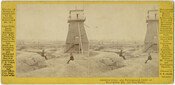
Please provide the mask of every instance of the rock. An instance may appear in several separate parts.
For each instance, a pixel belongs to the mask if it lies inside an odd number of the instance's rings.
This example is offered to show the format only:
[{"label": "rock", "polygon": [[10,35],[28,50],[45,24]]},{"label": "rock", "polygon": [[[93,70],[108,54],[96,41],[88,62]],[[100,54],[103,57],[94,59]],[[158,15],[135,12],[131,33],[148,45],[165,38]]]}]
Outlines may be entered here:
[{"label": "rock", "polygon": [[108,54],[110,55],[106,55],[102,57],[104,58],[100,59],[100,62],[108,66],[112,66],[116,68],[122,67],[126,65],[126,64],[125,60],[121,57],[117,56],[119,55],[113,54]]},{"label": "rock", "polygon": [[24,52],[17,56],[16,62],[17,60],[17,66],[16,64],[17,68],[17,71],[21,72],[25,72],[30,71],[41,68],[48,66],[47,65],[45,61],[45,58],[40,55],[36,53],[26,52]]}]

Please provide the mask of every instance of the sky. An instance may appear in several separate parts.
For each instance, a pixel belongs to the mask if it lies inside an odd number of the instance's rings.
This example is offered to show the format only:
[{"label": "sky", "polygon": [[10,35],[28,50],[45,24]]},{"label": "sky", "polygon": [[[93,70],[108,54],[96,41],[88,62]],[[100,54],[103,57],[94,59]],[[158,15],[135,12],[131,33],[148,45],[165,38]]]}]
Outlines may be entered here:
[{"label": "sky", "polygon": [[65,41],[67,36],[68,30],[68,24],[67,22],[69,14],[69,10],[78,9],[84,9],[84,15],[86,16],[86,20],[84,23],[88,26],[84,26],[89,40],[113,40],[140,41],[144,41],[147,28],[146,18],[147,16],[147,10],[154,9],[158,9],[158,4],[17,4],[16,21],[16,39],[19,40],[58,40]]}]

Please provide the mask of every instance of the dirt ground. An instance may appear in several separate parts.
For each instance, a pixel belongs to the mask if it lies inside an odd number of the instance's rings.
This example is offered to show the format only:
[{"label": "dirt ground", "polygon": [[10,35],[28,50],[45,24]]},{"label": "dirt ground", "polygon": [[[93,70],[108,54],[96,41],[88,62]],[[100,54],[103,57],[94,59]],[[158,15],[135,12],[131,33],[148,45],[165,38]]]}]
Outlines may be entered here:
[{"label": "dirt ground", "polygon": [[[75,60],[70,62],[68,65],[67,62],[69,59],[69,54],[65,54],[63,53],[58,56],[60,57],[49,58],[51,59],[40,61],[40,63],[44,62],[44,66],[45,64],[46,66],[39,67],[39,66],[30,66],[28,67],[17,64],[17,77],[158,77],[159,73],[159,58],[158,53],[151,53],[152,57],[152,60],[145,64],[145,62],[148,57],[147,53],[140,53],[139,55],[135,56],[130,55],[126,55],[126,60],[122,59],[124,58],[119,57],[119,55],[115,53],[98,51],[94,51],[95,55],[87,57],[81,55],[75,54],[73,54]],[[22,52],[23,51],[17,51],[17,59],[18,61],[20,55],[22,57]],[[31,70],[29,70],[25,71],[20,69],[24,69],[24,67]],[[32,52],[28,52],[26,54],[28,55]],[[57,52],[58,54],[61,52]],[[32,64],[31,61],[30,64]],[[42,65],[41,63],[40,66]]]}]

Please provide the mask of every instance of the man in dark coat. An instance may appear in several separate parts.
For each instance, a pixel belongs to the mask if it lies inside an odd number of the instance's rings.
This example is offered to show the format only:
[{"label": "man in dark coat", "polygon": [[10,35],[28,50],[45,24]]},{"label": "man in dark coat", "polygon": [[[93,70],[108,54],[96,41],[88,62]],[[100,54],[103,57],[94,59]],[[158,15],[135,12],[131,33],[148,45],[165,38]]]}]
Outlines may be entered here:
[{"label": "man in dark coat", "polygon": [[71,52],[70,57],[70,58],[67,63],[68,65],[71,60],[72,60],[73,62],[74,58],[72,54]]},{"label": "man in dark coat", "polygon": [[124,55],[123,56],[123,51],[121,50],[119,54],[119,56],[123,58],[125,61],[126,59]]},{"label": "man in dark coat", "polygon": [[145,65],[146,64],[148,60],[152,60],[152,58],[149,52],[148,57],[149,58],[145,61]]},{"label": "man in dark coat", "polygon": [[43,49],[41,53],[41,56],[45,58],[47,60],[48,60],[46,55],[45,54],[45,50]]}]

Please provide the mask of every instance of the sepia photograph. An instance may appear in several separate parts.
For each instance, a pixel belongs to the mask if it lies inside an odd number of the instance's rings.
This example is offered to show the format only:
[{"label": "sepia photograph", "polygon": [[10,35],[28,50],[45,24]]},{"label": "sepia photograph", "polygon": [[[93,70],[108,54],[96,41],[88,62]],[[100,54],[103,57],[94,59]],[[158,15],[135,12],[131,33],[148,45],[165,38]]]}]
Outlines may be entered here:
[{"label": "sepia photograph", "polygon": [[16,7],[16,77],[159,77],[159,4],[87,4],[82,4],[17,4]]}]

